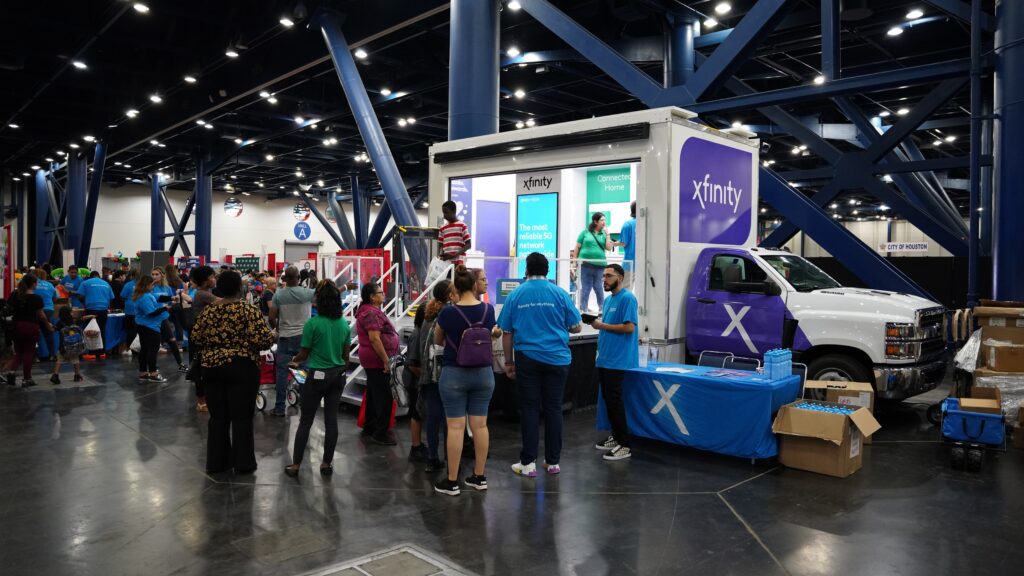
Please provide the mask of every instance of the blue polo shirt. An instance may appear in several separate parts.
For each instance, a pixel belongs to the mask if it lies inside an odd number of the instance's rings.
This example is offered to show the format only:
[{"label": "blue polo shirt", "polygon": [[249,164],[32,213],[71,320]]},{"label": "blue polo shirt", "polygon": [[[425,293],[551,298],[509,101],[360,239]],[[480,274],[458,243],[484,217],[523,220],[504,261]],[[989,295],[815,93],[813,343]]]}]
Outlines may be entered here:
[{"label": "blue polo shirt", "polygon": [[631,262],[635,261],[635,249],[636,245],[635,228],[636,222],[635,218],[629,218],[622,226],[619,239],[624,245],[624,259]]},{"label": "blue polo shirt", "polygon": [[136,280],[130,280],[124,285],[119,296],[125,303],[124,312],[126,316],[134,316],[136,313],[136,307],[133,298],[133,294],[136,283]]},{"label": "blue polo shirt", "polygon": [[534,361],[557,366],[565,366],[571,364],[571,356],[568,345],[569,339],[568,329],[581,323],[581,316],[567,292],[545,279],[531,279],[519,286],[508,296],[498,319],[498,325],[504,332],[512,332],[514,348]]},{"label": "blue polo shirt", "polygon": [[83,295],[85,303],[86,310],[107,310],[114,297],[110,284],[101,278],[97,277],[88,279],[82,283],[79,290]]},{"label": "blue polo shirt", "polygon": [[49,281],[43,280],[39,280],[35,289],[35,294],[39,295],[43,302],[43,309],[49,311],[54,311],[54,299],[57,295],[56,288]]},{"label": "blue polo shirt", "polygon": [[[60,279],[60,284],[64,286],[69,292],[78,292],[83,280],[79,275],[73,278],[68,274],[66,274]],[[83,302],[81,298],[73,295],[70,299],[72,306],[81,308],[83,306]]]},{"label": "blue polo shirt", "polygon": [[618,370],[626,370],[639,367],[638,331],[638,306],[636,298],[628,289],[622,289],[616,294],[610,294],[605,297],[602,321],[607,324],[622,324],[631,321],[637,328],[630,334],[620,334],[602,330],[598,334],[598,353],[595,367]]},{"label": "blue polo shirt", "polygon": [[136,315],[136,324],[144,327],[152,331],[160,333],[161,323],[170,316],[164,304],[157,302],[156,297],[159,295],[153,290],[145,294],[135,301]]}]

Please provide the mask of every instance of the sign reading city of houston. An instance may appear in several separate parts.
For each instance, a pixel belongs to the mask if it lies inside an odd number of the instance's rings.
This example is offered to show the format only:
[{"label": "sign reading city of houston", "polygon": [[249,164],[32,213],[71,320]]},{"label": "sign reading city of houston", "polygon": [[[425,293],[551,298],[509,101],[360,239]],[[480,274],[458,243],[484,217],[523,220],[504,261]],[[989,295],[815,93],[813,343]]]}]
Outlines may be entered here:
[{"label": "sign reading city of houston", "polygon": [[679,189],[679,242],[742,245],[747,242],[751,229],[752,153],[697,138],[689,138],[682,146],[679,159],[680,172]]}]

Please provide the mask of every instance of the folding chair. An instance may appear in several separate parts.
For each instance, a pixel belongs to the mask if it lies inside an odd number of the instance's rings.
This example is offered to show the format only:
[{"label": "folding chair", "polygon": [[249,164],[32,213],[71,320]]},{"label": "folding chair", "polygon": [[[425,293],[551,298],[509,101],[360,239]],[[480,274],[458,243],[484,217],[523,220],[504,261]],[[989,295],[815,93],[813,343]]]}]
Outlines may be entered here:
[{"label": "folding chair", "polygon": [[712,351],[702,351],[698,359],[698,366],[702,366],[718,368],[722,368],[727,359],[735,356],[731,352]]}]

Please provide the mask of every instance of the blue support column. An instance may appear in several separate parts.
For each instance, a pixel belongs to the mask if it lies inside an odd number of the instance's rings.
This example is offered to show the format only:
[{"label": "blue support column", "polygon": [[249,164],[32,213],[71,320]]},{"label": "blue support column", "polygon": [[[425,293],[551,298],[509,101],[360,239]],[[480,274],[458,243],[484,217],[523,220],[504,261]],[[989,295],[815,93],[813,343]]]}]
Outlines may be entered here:
[{"label": "blue support column", "polygon": [[499,33],[499,5],[496,1],[466,0],[453,0],[451,4],[449,74],[449,140],[497,133],[499,122],[499,60],[500,56]]},{"label": "blue support column", "polygon": [[[406,188],[367,94],[337,17],[333,12],[323,10],[318,13],[315,23],[319,26],[341,82],[346,98],[381,184],[385,195],[390,204],[396,220],[400,225],[415,225],[418,221]],[[495,106],[498,99],[495,95]]]},{"label": "blue support column", "polygon": [[392,218],[392,212],[388,203],[384,202],[374,222],[367,239],[367,247],[378,247],[382,236],[385,232]]},{"label": "blue support column", "polygon": [[1024,125],[1024,62],[1024,3],[1019,0],[997,0],[995,46],[996,59],[994,112],[996,117],[995,140],[995,191],[992,210],[993,226],[993,297],[1002,300],[1024,300],[1024,267],[1021,263],[1021,256],[1024,252],[1024,227],[1019,222],[1020,215],[1024,213],[1024,194],[1021,190],[1021,184],[1024,180],[1024,146],[1018,130]]},{"label": "blue support column", "polygon": [[684,85],[692,76],[695,69],[695,52],[694,48],[695,26],[691,19],[682,13],[676,13],[671,16],[672,20],[669,35],[668,50],[666,55],[665,66],[667,71],[666,78],[666,87]]},{"label": "blue support column", "polygon": [[[972,0],[971,39],[971,57],[972,61],[970,95],[971,128],[970,137],[970,171],[969,210],[968,214],[969,228],[968,279],[967,306],[972,308],[978,304],[979,212],[980,201],[981,113],[982,104],[981,65],[981,0]],[[1020,255],[1018,254],[1018,266],[1020,262]],[[1020,195],[1019,189],[1014,191]],[[1024,17],[1024,10],[1020,13]]]},{"label": "blue support column", "polygon": [[352,197],[354,217],[355,232],[355,248],[360,249],[366,249],[369,230],[369,222],[370,202],[369,191],[363,188],[359,184],[359,180],[357,175],[351,175],[350,179],[352,190]]},{"label": "blue support column", "polygon": [[87,257],[90,251],[99,196],[104,171],[106,148],[106,142],[98,141],[95,145],[93,164],[93,170],[88,187],[88,195],[86,203],[84,223],[81,242],[77,248],[81,254]]},{"label": "blue support column", "polygon": [[[995,216],[992,211],[993,189],[993,169],[991,165],[984,165],[981,172],[981,215],[979,224],[980,232],[980,253],[985,256],[992,256],[992,226]],[[990,98],[986,98],[982,113],[984,118],[982,134],[982,157],[991,157],[993,145],[993,119],[992,102]]]},{"label": "blue support column", "polygon": [[299,196],[306,205],[314,216],[327,231],[335,242],[339,249],[346,250],[346,246],[342,239],[334,229],[325,215],[321,212],[310,198],[306,192],[299,190]]},{"label": "blue support column", "polygon": [[[39,263],[49,262],[51,253],[54,233],[47,231],[50,211],[49,193],[46,172],[41,169],[36,171],[35,178],[34,226],[35,238],[34,253],[32,259]],[[19,236],[28,238],[24,230],[19,227]],[[27,219],[23,218],[19,224],[23,224]]]},{"label": "blue support column", "polygon": [[828,81],[840,78],[840,53],[841,41],[840,18],[840,0],[821,0],[822,63],[822,73]]},{"label": "blue support column", "polygon": [[204,256],[209,262],[212,258],[211,244],[212,238],[212,175],[206,172],[206,161],[202,159],[197,159],[196,168],[195,212],[196,216],[195,233],[195,256]]},{"label": "blue support column", "polygon": [[85,266],[87,259],[87,254],[83,255],[80,251],[84,225],[86,202],[87,161],[84,155],[78,154],[69,155],[68,164],[68,178],[65,188],[66,198],[65,203],[66,227],[64,231],[64,249],[69,250],[75,250],[76,265]]},{"label": "blue support column", "polygon": [[[182,236],[174,238],[168,250],[170,255],[174,256],[180,243],[184,256],[191,256],[184,238],[184,234],[188,234],[184,230],[195,208],[196,194],[195,188],[192,194],[189,195],[180,221],[178,224],[178,230],[183,232]],[[168,215],[170,216],[170,211]]]},{"label": "blue support column", "polygon": [[159,178],[155,172],[151,176],[151,206],[150,221],[151,235],[150,250],[161,251],[165,249],[165,224],[166,220],[165,208],[163,204],[163,195],[161,192],[161,183]]},{"label": "blue support column", "polygon": [[328,195],[328,203],[335,216],[337,225],[346,249],[354,249],[357,244],[351,227],[348,221],[347,215],[340,205],[337,199],[337,194],[331,191]]}]

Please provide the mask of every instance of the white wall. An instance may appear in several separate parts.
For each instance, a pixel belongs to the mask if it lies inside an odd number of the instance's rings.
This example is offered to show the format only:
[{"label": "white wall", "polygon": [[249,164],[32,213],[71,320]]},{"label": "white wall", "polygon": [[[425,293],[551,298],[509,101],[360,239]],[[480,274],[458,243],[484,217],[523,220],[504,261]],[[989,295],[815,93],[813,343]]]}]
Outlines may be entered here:
[{"label": "white wall", "polygon": [[[294,205],[301,200],[295,197],[265,202],[263,196],[233,196],[243,202],[243,213],[235,219],[226,215],[222,207],[228,195],[221,192],[213,192],[211,252],[216,259],[222,249],[231,255],[250,253],[259,255],[264,251],[283,255],[284,240],[296,240],[293,230],[297,222],[292,213]],[[93,248],[103,247],[103,253],[135,254],[138,250],[148,250],[150,246],[150,189],[144,186],[127,185],[119,188],[103,188],[100,195],[92,243]],[[320,252],[333,253],[338,248],[329,234],[312,214],[307,221],[312,233],[306,241],[324,242]],[[168,190],[167,195],[176,215],[180,218],[188,195],[186,191]],[[342,203],[349,221],[353,222],[352,203]],[[371,206],[370,224],[371,228],[379,211],[379,207]],[[426,210],[418,210],[421,225],[426,225]],[[324,214],[327,209],[326,200],[317,205]],[[186,229],[194,229],[195,218],[194,213]],[[189,246],[194,248],[194,236],[186,236]],[[168,219],[164,230],[171,234],[172,228]]]}]

